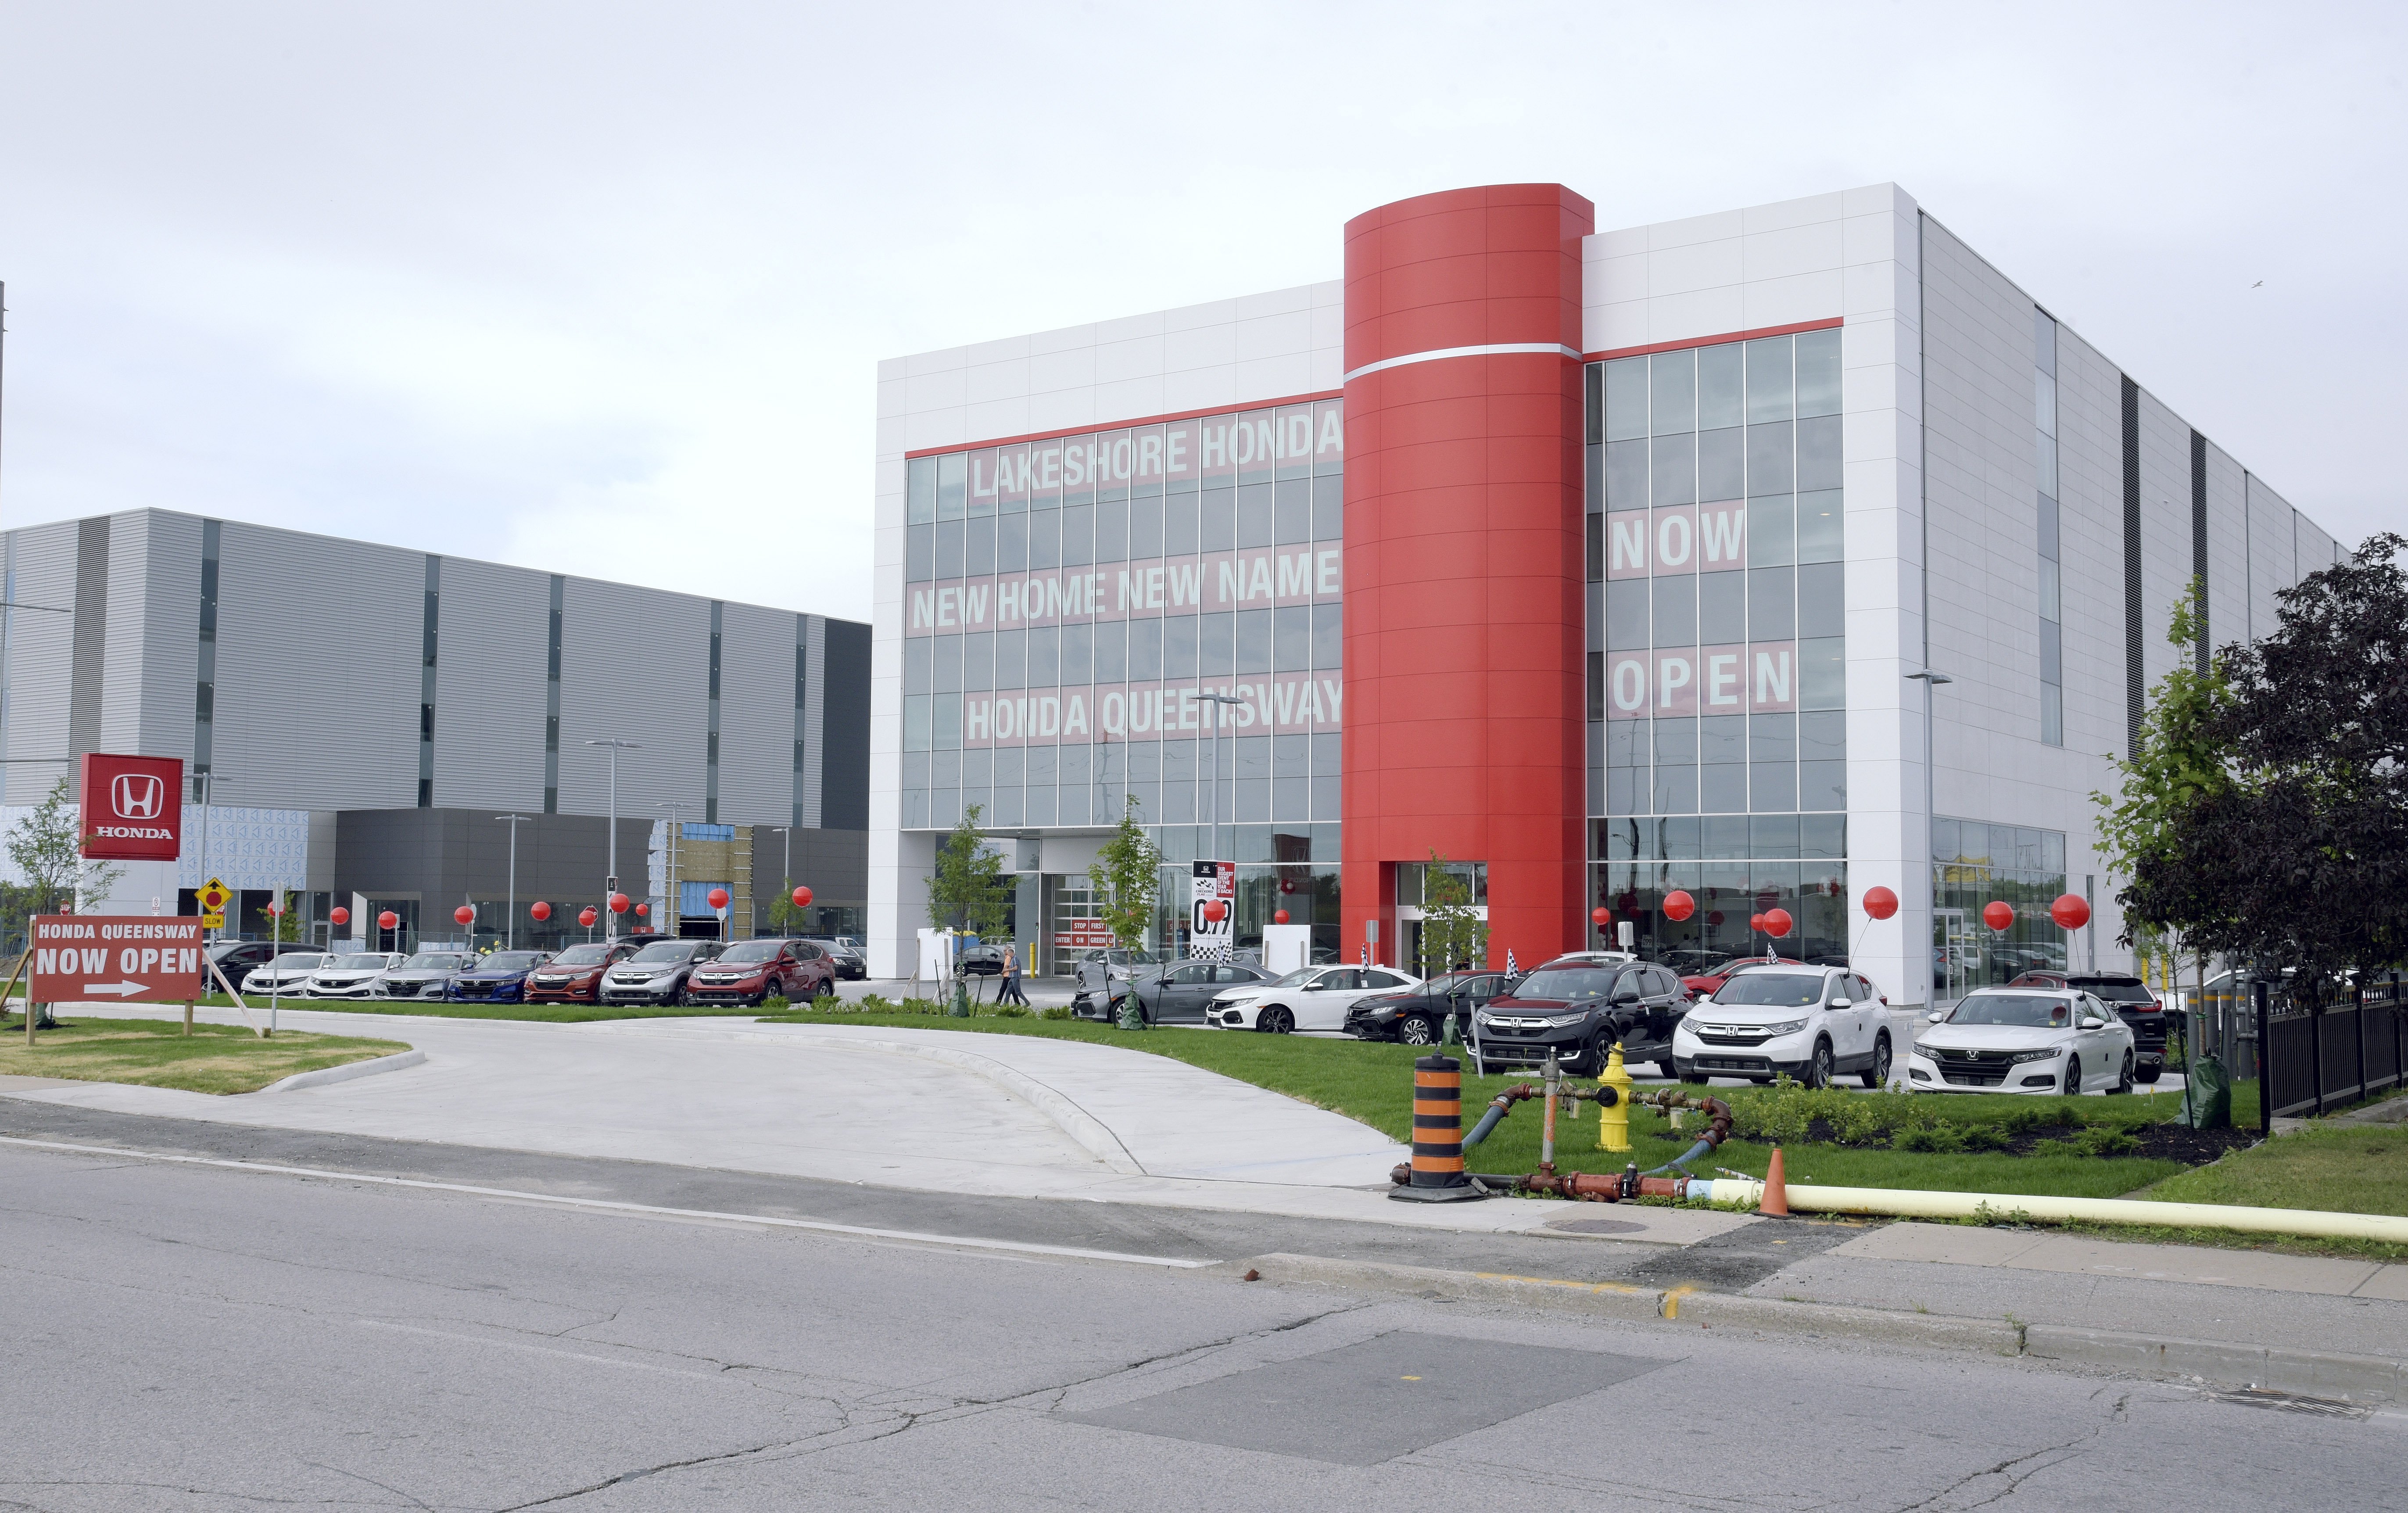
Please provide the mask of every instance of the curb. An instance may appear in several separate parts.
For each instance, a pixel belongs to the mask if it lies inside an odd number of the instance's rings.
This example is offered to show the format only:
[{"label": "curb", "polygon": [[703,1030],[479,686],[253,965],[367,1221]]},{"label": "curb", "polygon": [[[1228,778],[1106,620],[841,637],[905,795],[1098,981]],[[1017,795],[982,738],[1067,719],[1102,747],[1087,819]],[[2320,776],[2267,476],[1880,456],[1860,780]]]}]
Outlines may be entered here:
[{"label": "curb", "polygon": [[423,1064],[427,1059],[423,1050],[413,1049],[379,1058],[291,1075],[255,1090],[255,1094],[293,1091],[339,1083]]},{"label": "curb", "polygon": [[1414,1297],[1512,1304],[1631,1322],[1668,1322],[1811,1337],[1834,1336],[1891,1345],[1969,1351],[2066,1364],[2361,1401],[2408,1399],[2408,1362],[2381,1358],[2095,1330],[1756,1298],[1743,1295],[1447,1270],[1273,1252],[1215,1268],[1236,1277],[1253,1270],[1260,1280],[1381,1290]]}]

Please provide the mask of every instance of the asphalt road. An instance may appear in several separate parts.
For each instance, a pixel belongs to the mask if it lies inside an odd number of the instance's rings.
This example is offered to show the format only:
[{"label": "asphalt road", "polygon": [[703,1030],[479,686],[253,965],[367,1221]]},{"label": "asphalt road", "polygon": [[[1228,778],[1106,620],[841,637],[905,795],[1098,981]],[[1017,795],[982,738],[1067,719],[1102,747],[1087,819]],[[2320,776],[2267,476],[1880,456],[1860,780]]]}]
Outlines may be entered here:
[{"label": "asphalt road", "polygon": [[928,1245],[728,1220],[666,1220],[339,1177],[305,1177],[0,1146],[0,1338],[7,1342],[0,1506],[42,1509],[230,1509],[279,1506],[466,1509],[1102,1508],[2229,1508],[2376,1506],[2396,1496],[2408,1416],[2278,1412],[2178,1387],[2065,1373],[2025,1362],[1818,1341],[1725,1337],[1674,1324],[1618,1325],[1240,1282],[1216,1271]]}]

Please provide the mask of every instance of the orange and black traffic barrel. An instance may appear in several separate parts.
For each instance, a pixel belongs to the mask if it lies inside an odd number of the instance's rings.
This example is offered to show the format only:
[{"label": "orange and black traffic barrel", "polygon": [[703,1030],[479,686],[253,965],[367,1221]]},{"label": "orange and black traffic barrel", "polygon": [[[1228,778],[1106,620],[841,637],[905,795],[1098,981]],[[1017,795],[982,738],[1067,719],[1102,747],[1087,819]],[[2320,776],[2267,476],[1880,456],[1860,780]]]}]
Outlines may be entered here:
[{"label": "orange and black traffic barrel", "polygon": [[1462,1142],[1460,1062],[1441,1054],[1416,1059],[1411,1171],[1407,1183],[1391,1190],[1390,1197],[1403,1201],[1445,1202],[1487,1197],[1485,1189],[1472,1184],[1466,1174]]}]

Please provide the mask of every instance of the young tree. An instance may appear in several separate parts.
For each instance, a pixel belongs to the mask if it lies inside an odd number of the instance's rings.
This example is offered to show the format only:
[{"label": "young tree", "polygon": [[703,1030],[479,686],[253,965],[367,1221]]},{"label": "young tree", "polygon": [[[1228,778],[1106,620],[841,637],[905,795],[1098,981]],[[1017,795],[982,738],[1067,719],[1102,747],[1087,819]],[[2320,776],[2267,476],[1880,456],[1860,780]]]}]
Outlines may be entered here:
[{"label": "young tree", "polygon": [[1445,857],[1432,849],[1424,872],[1421,931],[1422,973],[1426,978],[1454,969],[1458,963],[1476,966],[1486,960],[1488,925],[1476,915],[1470,879],[1450,869]]},{"label": "young tree", "polygon": [[7,832],[6,847],[11,861],[25,878],[37,913],[53,913],[80,887],[95,897],[105,896],[122,875],[123,869],[88,861],[80,856],[79,812],[68,801],[68,780],[62,777],[41,801]]},{"label": "young tree", "polygon": [[1088,870],[1088,877],[1101,917],[1118,945],[1130,950],[1141,947],[1155,919],[1162,854],[1138,821],[1138,798],[1127,795],[1124,815]]},{"label": "young tree", "polygon": [[938,848],[934,866],[926,881],[927,911],[933,924],[967,929],[982,937],[1000,935],[1013,884],[1003,876],[1000,857],[986,845],[979,823],[983,808],[972,803]]}]

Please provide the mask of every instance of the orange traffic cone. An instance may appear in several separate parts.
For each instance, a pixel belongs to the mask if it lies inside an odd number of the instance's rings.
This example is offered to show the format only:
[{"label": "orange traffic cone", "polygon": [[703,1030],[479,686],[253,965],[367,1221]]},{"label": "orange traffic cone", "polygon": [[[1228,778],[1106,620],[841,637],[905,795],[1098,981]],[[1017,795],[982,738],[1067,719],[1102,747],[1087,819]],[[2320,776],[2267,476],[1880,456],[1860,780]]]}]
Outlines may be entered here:
[{"label": "orange traffic cone", "polygon": [[1759,1204],[1759,1214],[1786,1217],[1790,1213],[1786,1200],[1784,1155],[1777,1144],[1772,1150]]}]

